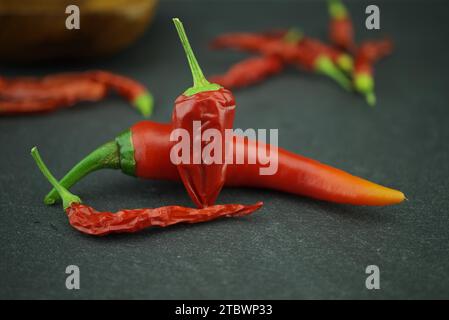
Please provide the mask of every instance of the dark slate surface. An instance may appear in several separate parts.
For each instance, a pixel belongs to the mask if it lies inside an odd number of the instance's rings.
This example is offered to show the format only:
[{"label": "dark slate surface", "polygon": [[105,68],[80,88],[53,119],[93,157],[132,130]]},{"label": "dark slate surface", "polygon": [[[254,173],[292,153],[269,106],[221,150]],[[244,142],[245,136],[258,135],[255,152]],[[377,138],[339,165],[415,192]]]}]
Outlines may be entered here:
[{"label": "dark slate surface", "polygon": [[[237,92],[238,110],[235,127],[279,128],[281,146],[382,184],[403,190],[410,200],[400,205],[382,208],[358,207],[329,204],[273,191],[230,189],[222,191],[220,203],[265,201],[265,207],[255,215],[238,220],[224,220],[198,225],[147,230],[138,234],[96,238],[83,235],[71,228],[60,206],[46,207],[41,200],[49,187],[29,156],[30,147],[38,145],[45,160],[55,174],[59,177],[84,155],[140,119],[122,100],[114,97],[96,105],[88,104],[44,116],[0,118],[1,169],[0,178],[0,298],[7,298],[296,298],[449,298],[448,226],[449,156],[448,148],[449,82],[447,2],[384,1],[380,3],[382,32],[359,31],[357,36],[377,37],[385,33],[393,37],[398,47],[394,55],[377,66],[378,107],[370,109],[360,97],[345,92],[324,78],[291,70],[256,87]],[[103,68],[129,75],[147,84],[156,93],[157,103],[154,121],[169,121],[173,101],[191,82],[184,55],[170,18],[177,15],[182,18],[204,70],[210,73],[221,72],[245,54],[208,51],[206,42],[219,32],[237,30],[257,30],[298,25],[314,36],[325,37],[327,20],[324,3],[314,2],[297,3],[288,1],[264,2],[181,2],[162,2],[155,23],[142,40],[121,54],[101,61],[66,65],[56,64],[27,67],[2,66],[1,73],[5,75],[43,74],[60,71]],[[72,190],[96,208],[112,210],[127,207],[153,207],[171,204],[191,205],[183,187],[175,183],[137,180],[113,171],[105,171],[90,175]],[[65,288],[65,267],[74,263],[81,268],[81,290],[71,292]],[[371,264],[379,265],[381,272],[381,290],[365,290],[365,267]],[[359,30],[363,27],[365,3],[351,2],[350,6]]]}]

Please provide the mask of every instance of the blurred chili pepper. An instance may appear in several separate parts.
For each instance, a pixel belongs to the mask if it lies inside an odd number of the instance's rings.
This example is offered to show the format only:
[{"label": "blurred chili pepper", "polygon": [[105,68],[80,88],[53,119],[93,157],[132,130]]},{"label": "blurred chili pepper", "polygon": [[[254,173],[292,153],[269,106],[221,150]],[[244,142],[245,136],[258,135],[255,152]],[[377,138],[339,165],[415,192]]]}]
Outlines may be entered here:
[{"label": "blurred chili pepper", "polygon": [[[373,183],[340,170],[310,159],[273,146],[265,145],[259,142],[234,136],[233,141],[229,147],[233,149],[233,159],[242,159],[244,164],[230,163],[227,168],[225,186],[240,186],[272,189],[332,202],[360,205],[388,205],[401,202],[406,198],[402,192]],[[114,140],[100,147],[84,158],[67,173],[60,182],[64,187],[69,188],[91,172],[105,168],[119,169],[126,174],[146,179],[163,179],[179,181],[181,179],[177,169],[170,159],[172,125],[158,123],[150,121],[142,121],[137,123]],[[272,149],[278,153],[278,169],[273,175],[260,175],[260,169],[266,167],[266,163],[261,163],[259,159],[253,164],[249,164],[249,154],[268,154]],[[46,196],[44,202],[51,205],[60,198],[54,188]]]},{"label": "blurred chili pepper", "polygon": [[387,39],[372,41],[366,41],[361,44],[357,50],[353,75],[354,86],[355,90],[364,95],[368,104],[374,106],[376,102],[376,97],[374,91],[374,70],[373,66],[376,61],[392,53],[393,48],[393,44],[391,40]]},{"label": "blurred chili pepper", "polygon": [[232,66],[225,74],[217,76],[212,76],[210,79],[211,81],[229,89],[243,87],[254,84],[263,80],[272,75],[279,73],[284,67],[283,61],[276,56],[266,56],[250,57],[250,58],[243,60]]},{"label": "blurred chili pepper", "polygon": [[78,73],[64,73],[51,75],[41,78],[31,78],[27,77],[10,79],[3,79],[0,82],[0,114],[16,114],[38,112],[45,112],[72,105],[81,101],[97,101],[105,97],[108,89],[112,89],[128,100],[145,116],[150,116],[153,108],[153,99],[150,93],[139,83],[131,79],[104,71],[90,71]]},{"label": "blurred chili pepper", "polygon": [[109,212],[100,212],[89,206],[81,204],[81,199],[77,196],[71,193],[58,182],[50,172],[42,160],[36,147],[33,147],[31,153],[42,173],[58,192],[63,201],[63,206],[68,216],[70,224],[79,231],[90,235],[101,236],[113,233],[129,233],[138,231],[146,228],[152,226],[164,227],[180,223],[196,223],[208,221],[222,217],[239,217],[248,215],[257,210],[262,206],[261,202],[251,205],[232,204],[211,206],[206,208],[198,209],[189,208],[178,206],[167,206],[158,208],[132,209],[121,210],[115,213]]},{"label": "blurred chili pepper", "polygon": [[212,41],[212,48],[232,48],[251,52],[255,52],[272,57],[276,57],[280,59],[285,63],[292,64],[308,71],[312,71],[318,73],[323,74],[331,78],[347,90],[351,90],[351,82],[347,78],[335,65],[331,59],[328,52],[316,46],[304,46],[298,45],[301,41],[302,37],[293,39],[290,34],[287,38],[278,38],[278,34],[270,37],[259,34],[241,33],[230,33],[218,37]]},{"label": "blurred chili pepper", "polygon": [[332,60],[332,62],[345,72],[351,72],[353,68],[353,61],[352,57],[348,54],[332,46],[326,44],[315,38],[308,37],[304,35],[302,31],[296,28],[292,28],[284,34],[284,40],[288,42],[297,43],[298,47],[304,50],[310,48],[319,52],[325,55]]},{"label": "blurred chili pepper", "polygon": [[348,52],[354,52],[355,48],[354,33],[352,21],[347,9],[344,5],[341,0],[328,0],[328,8],[330,17],[329,28],[329,38],[332,43],[336,46]]}]

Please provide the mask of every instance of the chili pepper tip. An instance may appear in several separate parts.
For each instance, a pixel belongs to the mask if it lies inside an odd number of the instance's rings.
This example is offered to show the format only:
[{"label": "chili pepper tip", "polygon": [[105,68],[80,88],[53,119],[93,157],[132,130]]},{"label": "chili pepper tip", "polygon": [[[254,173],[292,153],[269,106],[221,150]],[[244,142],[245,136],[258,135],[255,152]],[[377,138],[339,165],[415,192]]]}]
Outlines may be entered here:
[{"label": "chili pepper tip", "polygon": [[145,91],[145,92],[139,95],[134,99],[133,103],[135,106],[139,111],[145,118],[149,118],[151,115],[153,111],[154,103],[154,99],[151,93],[147,91]]},{"label": "chili pepper tip", "polygon": [[365,95],[365,98],[369,106],[374,107],[376,103],[376,97],[374,93],[375,92],[370,92]]},{"label": "chili pepper tip", "polygon": [[63,205],[64,209],[66,209],[75,203],[81,203],[81,199],[77,196],[73,194],[61,185],[51,173],[48,168],[43,161],[40,155],[36,146],[31,149],[31,154],[40,170],[42,173],[58,192],[63,200]]},{"label": "chili pepper tip", "polygon": [[321,55],[323,56],[318,57],[315,63],[315,70],[330,77],[343,87],[345,90],[350,91],[352,87],[349,80],[342,71],[338,69],[332,61],[327,56]]},{"label": "chili pepper tip", "polygon": [[344,4],[339,0],[328,0],[328,6],[329,14],[332,18],[337,19],[343,19],[347,17],[348,16],[348,12]]},{"label": "chili pepper tip", "polygon": [[344,71],[348,73],[352,72],[353,68],[353,59],[350,55],[346,54],[342,54],[338,57],[337,61],[337,65]]}]

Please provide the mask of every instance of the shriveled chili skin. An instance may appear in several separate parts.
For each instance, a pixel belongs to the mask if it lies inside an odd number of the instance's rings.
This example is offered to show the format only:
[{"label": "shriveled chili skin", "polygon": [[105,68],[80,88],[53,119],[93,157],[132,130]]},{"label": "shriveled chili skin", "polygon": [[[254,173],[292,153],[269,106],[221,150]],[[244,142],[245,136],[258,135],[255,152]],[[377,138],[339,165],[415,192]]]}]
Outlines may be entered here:
[{"label": "shriveled chili skin", "polygon": [[116,91],[120,95],[124,97],[129,101],[133,101],[137,98],[142,94],[146,92],[146,88],[138,82],[132,79],[105,71],[90,71],[84,73],[87,77],[94,80],[105,84]]},{"label": "shriveled chili skin", "polygon": [[329,37],[331,42],[336,46],[343,50],[349,52],[353,52],[355,48],[354,33],[352,21],[350,17],[343,18],[335,18],[330,20],[329,27]]},{"label": "shriveled chili skin", "polygon": [[87,72],[60,73],[46,76],[41,78],[29,77],[21,77],[9,79],[4,78],[0,79],[0,114],[12,114],[42,112],[47,112],[59,108],[70,106],[81,101],[98,101],[105,97],[109,90],[113,90],[136,106],[145,116],[149,116],[151,106],[146,105],[152,101],[142,101],[150,98],[149,93],[143,85],[129,78],[104,71],[85,71]]},{"label": "shriveled chili skin", "polygon": [[[254,164],[228,164],[225,185],[233,186],[257,187],[277,190],[331,202],[359,205],[369,205],[378,206],[394,204],[402,202],[405,198],[402,192],[379,185],[311,159],[292,153],[278,147],[278,171],[273,175],[260,175],[259,170],[263,166],[258,162]],[[136,171],[136,176],[148,179],[160,179],[179,180],[180,178],[175,165],[171,163],[169,154],[171,145],[169,138],[172,128],[170,124],[161,124],[149,121],[142,121],[131,127],[131,136],[135,151]],[[248,148],[266,148],[268,147],[260,142],[256,147],[256,142],[246,139],[242,140],[234,138],[232,146],[235,153]],[[245,163],[248,163],[247,158],[248,152],[245,152]]]},{"label": "shriveled chili skin", "polygon": [[211,82],[219,84],[224,87],[230,89],[235,88],[239,88],[254,84],[259,82],[270,76],[280,72],[284,66],[280,58],[273,56],[260,56],[258,57],[252,57],[239,62],[231,67],[225,74],[210,77]]},{"label": "shriveled chili skin", "polygon": [[90,235],[101,236],[113,233],[129,233],[136,232],[151,226],[164,227],[179,223],[195,223],[204,222],[223,217],[239,217],[248,215],[260,208],[263,204],[260,202],[253,205],[230,204],[210,206],[206,208],[199,209],[189,208],[178,206],[169,206],[157,208],[136,209],[122,210],[115,213],[109,212],[100,212],[86,205],[75,203],[71,204],[66,210],[71,225],[79,231]]},{"label": "shriveled chili skin", "polygon": [[24,83],[17,83],[17,81],[10,83],[5,83],[0,90],[0,114],[13,114],[43,112],[48,112],[58,108],[71,106],[81,101],[98,101],[104,98],[107,93],[107,89],[103,84],[87,79],[83,79],[75,82],[67,81],[59,81],[57,85],[52,81],[47,83],[47,81],[38,84],[33,81],[28,81]]},{"label": "shriveled chili skin", "polygon": [[[190,159],[189,163],[181,163],[177,165],[177,169],[190,197],[199,208],[213,205],[224,184],[227,166],[224,160],[225,153],[221,154],[222,163],[204,163],[202,156],[202,151],[212,141],[201,141],[201,137],[204,132],[209,129],[216,129],[221,135],[221,146],[225,149],[225,129],[233,129],[233,125],[235,110],[235,100],[233,94],[228,90],[224,88],[217,89],[219,90],[198,92],[191,96],[181,95],[176,99],[172,117],[172,129],[184,129],[189,133],[190,145]],[[199,131],[194,131],[194,121],[200,122],[201,126]],[[200,141],[201,149],[195,148],[196,141]],[[178,144],[175,140],[172,145]]]}]

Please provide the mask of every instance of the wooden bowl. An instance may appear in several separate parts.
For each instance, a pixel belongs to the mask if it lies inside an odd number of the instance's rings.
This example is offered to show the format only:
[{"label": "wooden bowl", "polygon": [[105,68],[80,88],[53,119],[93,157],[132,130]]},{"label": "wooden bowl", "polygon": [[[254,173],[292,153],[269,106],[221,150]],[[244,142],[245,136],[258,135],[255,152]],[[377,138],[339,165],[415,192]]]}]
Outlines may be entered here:
[{"label": "wooden bowl", "polygon": [[[39,0],[0,0],[0,61],[36,61],[60,58],[82,58],[97,57],[114,53],[128,46],[142,34],[154,16],[157,0]],[[80,30],[67,30],[66,25],[66,20],[69,15],[65,13],[67,6],[73,4],[78,5],[80,12]]]}]

